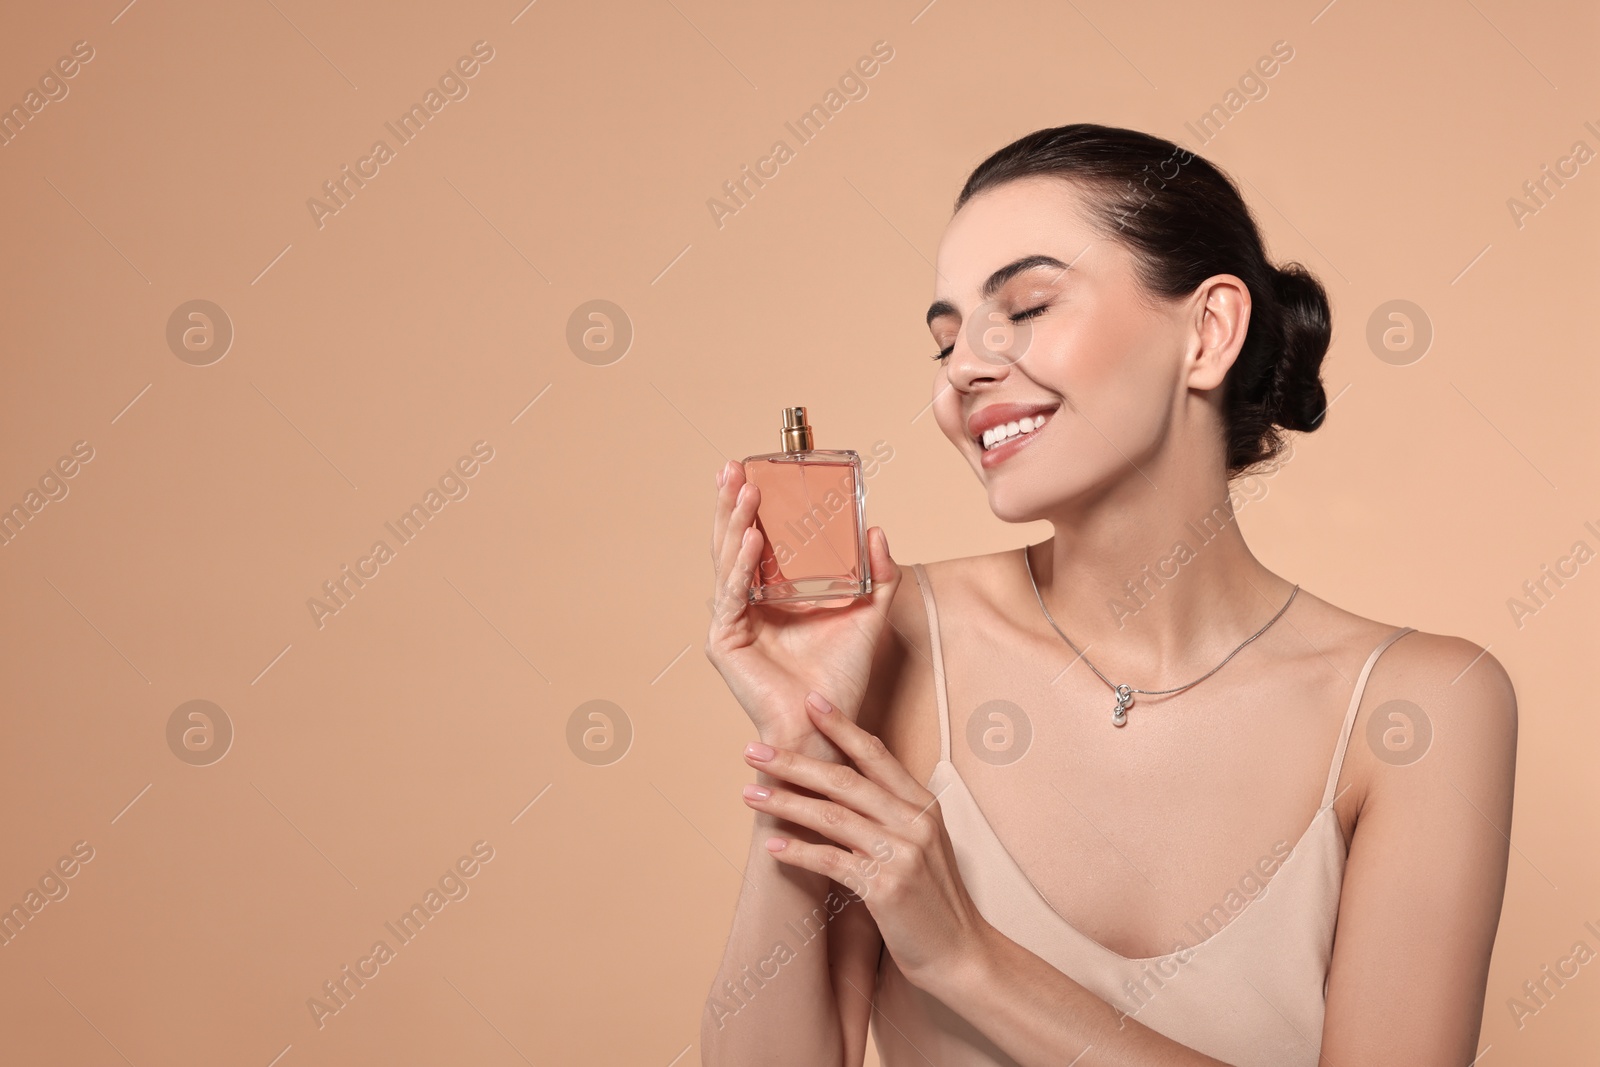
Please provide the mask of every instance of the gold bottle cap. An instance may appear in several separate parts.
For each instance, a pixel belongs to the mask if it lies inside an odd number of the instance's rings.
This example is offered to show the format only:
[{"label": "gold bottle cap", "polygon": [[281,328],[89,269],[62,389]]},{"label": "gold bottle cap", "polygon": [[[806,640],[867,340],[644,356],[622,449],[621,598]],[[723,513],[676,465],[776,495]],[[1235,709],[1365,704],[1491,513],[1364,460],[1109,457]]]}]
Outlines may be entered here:
[{"label": "gold bottle cap", "polygon": [[807,420],[805,406],[784,408],[782,413],[783,423],[781,431],[781,445],[784,452],[808,451],[812,449],[812,429]]}]

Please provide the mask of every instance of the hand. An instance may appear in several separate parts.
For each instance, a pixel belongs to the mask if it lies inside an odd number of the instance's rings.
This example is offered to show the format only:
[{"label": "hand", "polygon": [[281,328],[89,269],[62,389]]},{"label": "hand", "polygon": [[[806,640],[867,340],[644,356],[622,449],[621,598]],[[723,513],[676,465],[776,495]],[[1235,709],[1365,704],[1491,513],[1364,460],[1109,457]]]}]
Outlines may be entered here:
[{"label": "hand", "polygon": [[805,706],[817,729],[848,757],[850,762],[836,765],[778,747],[766,761],[747,754],[747,762],[765,774],[819,794],[813,797],[782,785],[773,785],[766,797],[746,795],[746,803],[754,809],[817,831],[843,847],[782,837],[768,838],[767,847],[780,862],[830,877],[863,899],[899,969],[915,984],[923,987],[932,975],[964,964],[991,929],[966,891],[935,795],[918,783],[878,739],[812,693]]},{"label": "hand", "polygon": [[868,529],[869,567],[874,591],[843,606],[749,603],[749,595],[759,558],[773,555],[755,521],[760,500],[760,488],[747,483],[742,465],[732,461],[724,467],[717,500],[711,549],[715,566],[715,597],[705,653],[751,718],[761,737],[787,743],[816,734],[802,707],[803,698],[812,688],[822,692],[848,715],[856,715],[866,691],[875,649],[887,623],[888,609],[901,577],[881,527]]}]

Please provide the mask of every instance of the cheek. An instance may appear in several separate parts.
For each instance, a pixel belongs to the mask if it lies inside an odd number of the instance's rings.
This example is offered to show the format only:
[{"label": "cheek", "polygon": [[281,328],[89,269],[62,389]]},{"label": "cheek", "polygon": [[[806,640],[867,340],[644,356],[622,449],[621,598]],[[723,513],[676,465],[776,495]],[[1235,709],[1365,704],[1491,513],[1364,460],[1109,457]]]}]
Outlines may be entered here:
[{"label": "cheek", "polygon": [[1139,462],[1166,435],[1174,392],[1173,365],[1162,342],[1148,333],[1115,325],[1072,327],[1059,334],[1037,337],[1041,345],[1030,357],[1029,369],[1042,386],[1063,396],[1065,422],[1058,426],[1053,447],[1072,457],[1068,469],[1092,480],[1101,472]]},{"label": "cheek", "polygon": [[1041,329],[1035,339],[1036,358],[1065,383],[1078,390],[1098,390],[1113,383],[1127,362],[1130,340],[1126,331],[1117,324],[1108,322],[1102,317],[1055,322],[1049,330]]},{"label": "cheek", "polygon": [[1061,340],[1057,349],[1057,363],[1084,407],[1101,411],[1108,418],[1145,420],[1151,407],[1166,408],[1170,401],[1173,366],[1163,339],[1136,323],[1106,318]]}]

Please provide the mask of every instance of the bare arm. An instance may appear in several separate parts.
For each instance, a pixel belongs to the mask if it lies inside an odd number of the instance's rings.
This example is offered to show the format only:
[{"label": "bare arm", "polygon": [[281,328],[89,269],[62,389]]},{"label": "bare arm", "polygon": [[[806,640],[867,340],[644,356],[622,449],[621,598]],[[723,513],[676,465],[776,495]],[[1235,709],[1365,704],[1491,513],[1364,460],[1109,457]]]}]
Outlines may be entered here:
[{"label": "bare arm", "polygon": [[[843,1036],[829,963],[829,929],[837,914],[862,907],[849,903],[837,885],[824,876],[788,868],[774,861],[762,843],[775,833],[810,835],[810,831],[763,813],[756,812],[741,891],[724,955],[709,992],[701,1030],[703,1065],[842,1065]],[[822,760],[840,761],[837,749],[816,735],[798,739],[766,738],[773,745],[796,748]],[[775,781],[767,774],[756,774],[756,782],[770,787]]]},{"label": "bare arm", "polygon": [[[774,834],[823,842],[822,834],[757,810],[747,859],[745,877],[724,956],[710,991],[701,1030],[702,1064],[782,1064],[860,1067],[865,1057],[882,939],[865,904],[828,876],[781,865],[763,845]],[[875,645],[870,678],[860,710],[849,713],[866,728],[877,729],[885,721],[892,703],[901,698],[903,650],[897,629],[906,598],[894,597],[889,609],[894,617]],[[810,734],[763,738],[767,743],[838,764],[846,759],[839,749],[814,729]],[[754,780],[770,788],[778,779],[758,771]]]},{"label": "bare arm", "polygon": [[[1502,665],[1476,645],[1459,638],[1414,633],[1401,641],[1371,710],[1362,709],[1359,732],[1375,714],[1394,743],[1372,747],[1360,735],[1352,739],[1346,777],[1368,783],[1346,868],[1330,974],[1322,1050],[1330,1061],[1341,1065],[1386,1062],[1457,1067],[1475,1061],[1491,952],[1498,925],[1509,857],[1517,723],[1516,694]],[[1388,701],[1410,701],[1426,719]],[[1432,733],[1425,742],[1420,732],[1424,720]]]},{"label": "bare arm", "polygon": [[876,995],[877,977],[883,941],[874,919],[864,903],[857,898],[835,920],[829,947],[833,976],[833,987],[839,1010],[844,1047],[843,1067],[862,1067]]}]

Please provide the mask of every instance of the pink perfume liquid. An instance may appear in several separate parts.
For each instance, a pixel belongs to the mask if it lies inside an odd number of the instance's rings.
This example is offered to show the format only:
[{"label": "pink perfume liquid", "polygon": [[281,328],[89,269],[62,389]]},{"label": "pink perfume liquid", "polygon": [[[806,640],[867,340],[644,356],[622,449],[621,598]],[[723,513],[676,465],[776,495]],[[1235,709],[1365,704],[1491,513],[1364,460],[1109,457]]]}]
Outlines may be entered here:
[{"label": "pink perfume liquid", "polygon": [[865,488],[860,454],[849,450],[819,450],[811,448],[811,431],[802,408],[785,408],[782,435],[784,451],[748,457],[743,462],[747,480],[759,488],[761,495],[756,522],[765,540],[750,595],[751,601],[812,601],[851,598],[870,594],[872,587],[867,557],[864,511]]}]

